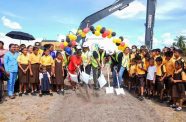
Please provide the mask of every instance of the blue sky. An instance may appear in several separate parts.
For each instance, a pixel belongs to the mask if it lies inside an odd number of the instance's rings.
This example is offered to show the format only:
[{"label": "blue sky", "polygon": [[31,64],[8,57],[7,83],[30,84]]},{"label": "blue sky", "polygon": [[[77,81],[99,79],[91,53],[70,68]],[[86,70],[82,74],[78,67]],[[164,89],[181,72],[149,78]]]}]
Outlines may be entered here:
[{"label": "blue sky", "polygon": [[[33,34],[36,38],[57,39],[61,35],[65,35],[71,30],[77,29],[81,21],[87,16],[113,3],[116,0],[0,0],[0,33],[6,33],[12,30],[18,30],[26,32]],[[186,23],[185,25],[186,17],[186,4],[185,0],[157,0],[157,7],[155,24],[154,33],[154,47],[162,46],[167,45],[172,43],[174,38],[179,35],[186,35]],[[126,38],[126,42],[132,44],[136,44],[140,45],[144,42],[144,38],[145,28],[144,26],[146,14],[146,0],[136,0],[127,8],[121,11],[119,11],[100,21],[95,24],[95,26],[99,24],[108,28],[110,28],[116,32],[118,36],[123,36]]]}]

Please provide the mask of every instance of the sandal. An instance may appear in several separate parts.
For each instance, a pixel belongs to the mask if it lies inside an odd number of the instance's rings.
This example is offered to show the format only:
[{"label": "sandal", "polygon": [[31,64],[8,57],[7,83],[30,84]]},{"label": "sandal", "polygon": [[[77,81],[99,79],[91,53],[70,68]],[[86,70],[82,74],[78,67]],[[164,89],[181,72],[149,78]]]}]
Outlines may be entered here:
[{"label": "sandal", "polygon": [[39,93],[39,97],[42,97],[42,93]]},{"label": "sandal", "polygon": [[182,109],[182,107],[178,107],[174,110],[177,111],[181,111]]},{"label": "sandal", "polygon": [[53,93],[50,92],[49,95],[52,96],[53,96]]}]

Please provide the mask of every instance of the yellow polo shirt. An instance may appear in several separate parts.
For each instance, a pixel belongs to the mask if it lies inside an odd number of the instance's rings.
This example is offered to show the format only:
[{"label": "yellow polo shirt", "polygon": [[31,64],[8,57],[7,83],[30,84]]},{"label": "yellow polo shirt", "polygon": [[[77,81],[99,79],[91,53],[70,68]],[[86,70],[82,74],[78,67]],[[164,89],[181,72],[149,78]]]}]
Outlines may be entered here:
[{"label": "yellow polo shirt", "polygon": [[30,53],[29,60],[31,64],[33,64],[40,63],[41,55],[37,54],[39,55],[35,55],[33,52],[31,55]]},{"label": "yellow polo shirt", "polygon": [[54,65],[54,61],[52,57],[50,55],[46,56],[44,56],[46,55],[42,56],[40,60],[40,64],[44,66],[49,66]]},{"label": "yellow polo shirt", "polygon": [[29,56],[28,55],[20,54],[17,59],[18,63],[26,65],[30,64],[29,63]]}]

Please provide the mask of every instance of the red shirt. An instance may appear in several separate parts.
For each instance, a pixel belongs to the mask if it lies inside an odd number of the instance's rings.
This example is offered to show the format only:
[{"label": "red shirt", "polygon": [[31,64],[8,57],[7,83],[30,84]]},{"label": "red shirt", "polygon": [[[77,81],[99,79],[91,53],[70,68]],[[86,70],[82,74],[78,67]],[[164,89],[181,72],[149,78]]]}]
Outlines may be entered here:
[{"label": "red shirt", "polygon": [[72,73],[74,74],[76,70],[76,66],[74,65],[80,66],[82,62],[82,58],[78,56],[74,55],[70,57],[70,62],[68,66],[68,70]]}]

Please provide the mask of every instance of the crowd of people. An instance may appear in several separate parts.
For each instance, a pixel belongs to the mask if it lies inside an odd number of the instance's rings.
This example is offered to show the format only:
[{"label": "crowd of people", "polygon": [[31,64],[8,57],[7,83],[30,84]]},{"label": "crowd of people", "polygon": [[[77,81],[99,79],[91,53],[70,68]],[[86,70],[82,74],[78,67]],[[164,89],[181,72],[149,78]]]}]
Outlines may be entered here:
[{"label": "crowd of people", "polygon": [[[180,112],[182,109],[185,98],[186,78],[186,67],[184,59],[182,57],[182,50],[180,49],[165,47],[163,50],[157,49],[148,50],[145,46],[138,47],[134,45],[131,48],[127,47],[122,51],[116,51],[110,50],[106,52],[103,46],[100,44],[96,50],[90,50],[86,42],[81,46],[68,46],[60,51],[54,50],[54,45],[48,44],[41,48],[41,45],[30,45],[27,47],[23,44],[19,45],[15,44],[9,44],[9,50],[3,49],[4,43],[0,40],[0,80],[0,99],[2,102],[4,95],[3,83],[7,80],[7,94],[10,99],[15,99],[16,96],[28,95],[37,96],[37,93],[40,97],[46,93],[52,96],[54,92],[65,95],[65,87],[64,80],[67,79],[70,83],[72,87],[72,90],[76,90],[80,86],[85,84],[80,78],[79,74],[83,71],[89,75],[93,74],[93,84],[88,84],[89,88],[96,90],[100,90],[98,79],[101,73],[104,72],[105,67],[109,67],[112,74],[112,87],[117,88],[119,83],[120,87],[123,87],[136,96],[141,102],[145,97],[148,99],[157,99],[161,102],[168,101],[171,107]],[[73,81],[69,74],[74,74],[78,76],[78,83]]]}]

